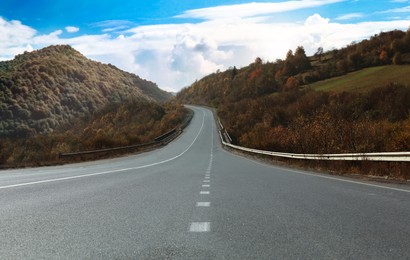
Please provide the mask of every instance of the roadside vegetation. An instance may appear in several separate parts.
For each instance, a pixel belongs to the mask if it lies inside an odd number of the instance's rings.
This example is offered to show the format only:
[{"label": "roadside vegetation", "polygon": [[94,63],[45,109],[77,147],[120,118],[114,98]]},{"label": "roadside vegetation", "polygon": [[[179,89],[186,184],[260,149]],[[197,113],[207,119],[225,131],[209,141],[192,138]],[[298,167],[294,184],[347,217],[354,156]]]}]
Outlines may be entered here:
[{"label": "roadside vegetation", "polygon": [[[151,142],[158,136],[180,125],[184,120],[188,112],[184,107],[170,104],[162,105],[149,101],[133,100],[128,100],[127,102],[112,104],[98,111],[94,115],[76,120],[72,125],[63,126],[59,129],[49,134],[45,134],[22,138],[4,138],[0,140],[0,168],[6,168],[36,166],[52,165],[70,162],[80,161],[86,159],[94,159],[101,158],[100,154],[89,157],[75,157],[62,160],[59,156],[60,153],[92,150],[141,144]],[[120,154],[123,152],[118,152],[107,156],[112,156],[116,154]]]},{"label": "roadside vegetation", "polygon": [[[159,89],[155,83],[143,79],[133,74],[122,71],[115,67],[90,60],[68,45],[49,46],[43,49],[18,55],[13,60],[0,62],[0,168],[48,165],[58,164],[63,162],[59,157],[59,153],[111,148],[123,146],[136,145],[153,141],[158,136],[178,126],[185,118],[187,111],[184,107],[170,104],[171,94]],[[105,155],[92,156],[64,159],[64,162],[87,159],[95,159]]]},{"label": "roadside vegetation", "polygon": [[[180,102],[207,105],[217,108],[218,114],[236,144],[248,147],[272,151],[296,153],[350,153],[410,151],[410,65],[410,32],[394,31],[373,36],[371,39],[350,45],[343,49],[324,52],[320,47],[314,56],[307,57],[303,48],[299,46],[295,52],[289,51],[285,60],[278,60],[274,62],[263,62],[259,57],[249,66],[239,69],[234,67],[224,72],[215,73],[195,82],[192,86],[181,91],[177,96]],[[297,162],[303,164],[333,171],[392,176],[400,178],[410,179],[410,167],[408,163]]]}]

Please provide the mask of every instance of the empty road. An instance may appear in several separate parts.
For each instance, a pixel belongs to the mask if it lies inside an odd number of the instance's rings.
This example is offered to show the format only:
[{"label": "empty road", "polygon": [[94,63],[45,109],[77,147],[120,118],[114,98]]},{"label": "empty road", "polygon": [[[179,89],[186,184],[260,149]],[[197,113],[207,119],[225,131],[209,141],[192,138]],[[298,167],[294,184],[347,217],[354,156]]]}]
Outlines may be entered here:
[{"label": "empty road", "polygon": [[147,153],[100,161],[54,167],[0,171],[0,259],[410,259],[410,189],[406,186],[360,182],[263,164],[227,152],[221,147],[212,113],[204,108],[194,108],[195,116],[183,134],[167,146]]}]

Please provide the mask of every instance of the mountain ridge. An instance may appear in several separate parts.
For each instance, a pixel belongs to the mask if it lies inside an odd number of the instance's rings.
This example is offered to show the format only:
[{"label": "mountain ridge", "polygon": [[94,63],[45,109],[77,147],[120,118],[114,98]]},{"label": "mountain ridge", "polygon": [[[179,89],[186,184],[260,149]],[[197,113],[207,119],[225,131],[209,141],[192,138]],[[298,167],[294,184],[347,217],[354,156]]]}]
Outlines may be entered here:
[{"label": "mountain ridge", "polygon": [[38,134],[50,133],[59,127],[68,123],[77,118],[91,114],[111,103],[123,102],[129,99],[138,99],[161,103],[171,98],[171,94],[159,89],[155,83],[142,79],[138,76],[121,70],[110,64],[104,64],[88,59],[69,45],[56,45],[18,55],[13,60],[0,62],[0,137],[23,137]]}]

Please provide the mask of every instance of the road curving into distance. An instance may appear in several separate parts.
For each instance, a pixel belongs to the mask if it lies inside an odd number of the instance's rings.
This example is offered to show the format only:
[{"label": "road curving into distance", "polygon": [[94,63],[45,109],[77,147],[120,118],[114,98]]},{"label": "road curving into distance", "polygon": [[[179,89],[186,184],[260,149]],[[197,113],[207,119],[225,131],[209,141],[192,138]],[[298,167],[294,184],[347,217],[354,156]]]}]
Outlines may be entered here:
[{"label": "road curving into distance", "polygon": [[332,177],[263,164],[226,152],[221,146],[212,113],[204,108],[192,107],[195,113],[193,120],[182,135],[165,147],[150,152],[113,159],[54,167],[0,171],[0,259],[364,259],[408,259],[410,255],[410,190],[408,186],[384,185]]}]

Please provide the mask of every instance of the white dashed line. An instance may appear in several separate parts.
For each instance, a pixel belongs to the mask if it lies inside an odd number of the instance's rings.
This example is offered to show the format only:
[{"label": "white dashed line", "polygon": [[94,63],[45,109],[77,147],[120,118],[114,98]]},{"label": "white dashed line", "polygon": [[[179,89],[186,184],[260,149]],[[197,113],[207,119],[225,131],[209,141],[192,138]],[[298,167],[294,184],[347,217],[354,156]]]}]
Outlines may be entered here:
[{"label": "white dashed line", "polygon": [[210,207],[210,202],[197,202],[196,205],[198,207]]},{"label": "white dashed line", "polygon": [[[211,152],[208,166],[206,170],[205,175],[202,186],[202,188],[210,188],[210,174],[212,170],[213,160],[213,131],[211,131],[212,135],[211,148]],[[210,222],[192,222],[189,229],[189,232],[209,232],[210,230]],[[196,207],[210,207],[211,202],[207,202],[201,201],[203,202],[198,202],[196,203]],[[202,195],[209,195],[210,191],[201,190],[200,193]]]},{"label": "white dashed line", "polygon": [[209,232],[210,230],[210,222],[194,222],[192,223],[191,223],[189,231],[192,232]]}]

